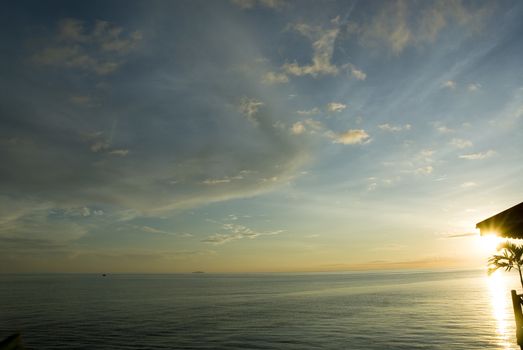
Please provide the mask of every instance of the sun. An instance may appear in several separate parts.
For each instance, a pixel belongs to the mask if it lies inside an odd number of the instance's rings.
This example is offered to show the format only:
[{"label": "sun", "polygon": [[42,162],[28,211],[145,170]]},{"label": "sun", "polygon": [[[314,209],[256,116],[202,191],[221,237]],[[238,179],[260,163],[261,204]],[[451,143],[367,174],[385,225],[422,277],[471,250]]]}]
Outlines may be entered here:
[{"label": "sun", "polygon": [[483,235],[479,237],[479,248],[483,254],[490,254],[494,253],[499,245],[503,240],[504,239],[498,236],[494,233],[488,233],[490,234]]}]

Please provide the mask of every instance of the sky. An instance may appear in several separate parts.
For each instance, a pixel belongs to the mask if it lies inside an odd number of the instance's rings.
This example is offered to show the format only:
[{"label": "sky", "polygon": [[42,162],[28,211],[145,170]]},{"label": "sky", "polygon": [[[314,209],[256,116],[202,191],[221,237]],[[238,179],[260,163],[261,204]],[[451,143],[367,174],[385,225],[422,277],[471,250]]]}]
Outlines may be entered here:
[{"label": "sky", "polygon": [[484,268],[487,256],[474,224],[523,200],[523,20],[522,1],[304,1],[264,0],[196,1],[23,1],[1,3],[0,100],[0,272],[135,272],[139,273],[216,272],[284,272],[419,268]]}]

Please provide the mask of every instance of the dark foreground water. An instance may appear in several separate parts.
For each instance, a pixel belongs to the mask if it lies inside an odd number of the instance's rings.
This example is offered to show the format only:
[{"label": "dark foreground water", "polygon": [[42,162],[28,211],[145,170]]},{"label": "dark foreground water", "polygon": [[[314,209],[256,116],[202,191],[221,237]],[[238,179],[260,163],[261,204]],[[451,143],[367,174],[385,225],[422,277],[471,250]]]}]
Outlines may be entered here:
[{"label": "dark foreground water", "polygon": [[26,347],[32,349],[414,349],[516,349],[514,325],[509,292],[517,280],[515,275],[486,277],[484,272],[351,273],[284,275],[222,275],[200,274],[176,275],[54,275],[0,275],[0,338],[21,330]]}]

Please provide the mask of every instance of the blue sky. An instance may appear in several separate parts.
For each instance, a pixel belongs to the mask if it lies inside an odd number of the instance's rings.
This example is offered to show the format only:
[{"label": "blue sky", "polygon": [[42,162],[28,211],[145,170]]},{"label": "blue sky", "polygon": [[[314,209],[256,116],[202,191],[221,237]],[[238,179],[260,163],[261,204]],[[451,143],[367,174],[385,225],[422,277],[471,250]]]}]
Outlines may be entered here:
[{"label": "blue sky", "polygon": [[321,271],[369,268],[481,267],[486,259],[474,227],[475,223],[522,200],[523,98],[523,40],[523,5],[516,1],[485,2],[445,1],[319,1],[241,0],[233,1],[165,1],[19,2],[2,4],[2,26],[0,134],[0,267],[1,271],[128,272],[168,272]]}]

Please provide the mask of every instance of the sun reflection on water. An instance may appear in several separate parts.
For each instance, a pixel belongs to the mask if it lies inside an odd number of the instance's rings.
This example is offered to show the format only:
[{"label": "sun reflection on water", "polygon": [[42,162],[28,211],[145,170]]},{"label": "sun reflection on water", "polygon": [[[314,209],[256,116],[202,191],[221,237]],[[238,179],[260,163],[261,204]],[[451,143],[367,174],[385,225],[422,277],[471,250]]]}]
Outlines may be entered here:
[{"label": "sun reflection on water", "polygon": [[509,301],[510,296],[507,292],[507,287],[503,276],[500,272],[495,272],[487,278],[493,315],[496,322],[497,341],[501,349],[513,349],[513,346],[515,334],[509,334],[510,327],[508,323],[511,315],[510,311],[511,309],[510,299]]}]

